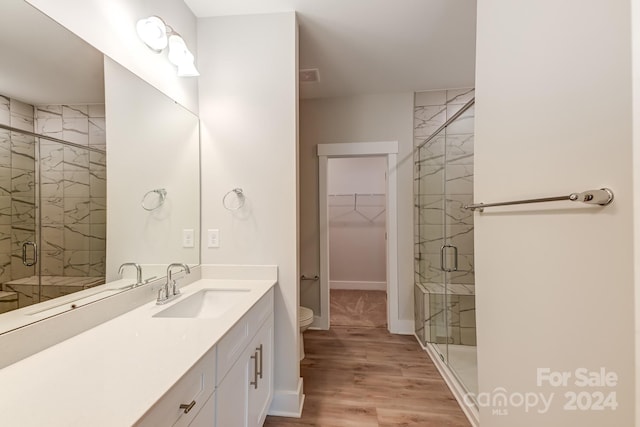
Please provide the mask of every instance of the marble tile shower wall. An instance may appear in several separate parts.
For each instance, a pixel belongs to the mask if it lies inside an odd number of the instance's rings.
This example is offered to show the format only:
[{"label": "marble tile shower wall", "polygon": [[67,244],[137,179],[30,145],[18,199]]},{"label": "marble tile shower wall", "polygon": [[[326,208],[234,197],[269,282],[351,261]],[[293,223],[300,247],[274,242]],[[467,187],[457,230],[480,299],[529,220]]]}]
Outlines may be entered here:
[{"label": "marble tile shower wall", "polygon": [[[40,151],[42,220],[42,274],[56,276],[104,276],[106,251],[106,154],[42,140]],[[35,107],[35,128],[38,133],[81,145],[106,150],[105,119],[105,105],[50,105]]]},{"label": "marble tile shower wall", "polygon": [[[14,278],[29,276],[34,274],[34,268],[24,266],[22,262],[22,242],[35,240],[35,163],[35,139],[31,136],[5,130],[0,130],[0,282],[4,283]],[[33,106],[0,95],[0,123],[24,130],[33,132],[34,126]]]},{"label": "marble tile shower wall", "polygon": [[[473,258],[473,214],[461,207],[473,201],[473,165],[474,109],[472,107],[446,129],[446,135],[442,132],[414,154],[414,241],[415,279],[416,283],[444,283],[444,278],[440,266],[440,251],[445,233],[451,244],[458,248],[459,271],[450,274],[450,283],[474,285]],[[414,109],[414,147],[418,147],[475,95],[473,89],[459,89],[423,92],[416,93]]]},{"label": "marble tile shower wall", "polygon": [[476,346],[475,300],[475,295],[470,291],[468,286],[460,284],[449,285],[446,295],[443,284],[428,284],[416,283],[414,288],[415,330],[417,336],[422,343],[433,342],[441,344],[456,344]]},{"label": "marble tile shower wall", "polygon": [[[62,276],[104,276],[106,243],[106,155],[45,140],[40,142],[40,194],[37,193],[35,159],[37,158],[35,137],[0,129],[0,283],[35,274],[35,267],[25,267],[22,263],[22,242],[36,240],[36,196],[41,200],[42,240],[41,271],[43,275]],[[106,149],[104,105],[74,106],[60,105],[35,107],[0,95],[0,123],[32,132],[40,133],[79,144]]]}]

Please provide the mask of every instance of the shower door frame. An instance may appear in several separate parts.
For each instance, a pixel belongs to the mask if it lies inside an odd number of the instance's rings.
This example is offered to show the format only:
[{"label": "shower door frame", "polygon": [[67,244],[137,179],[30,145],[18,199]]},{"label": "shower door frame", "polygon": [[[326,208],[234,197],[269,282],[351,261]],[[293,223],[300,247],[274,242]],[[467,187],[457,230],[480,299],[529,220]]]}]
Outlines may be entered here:
[{"label": "shower door frame", "polygon": [[[393,141],[375,142],[317,144],[317,154],[319,158],[319,214],[320,256],[320,313],[315,313],[312,327],[327,330],[330,325],[329,282],[329,250],[328,203],[327,198],[328,192],[327,183],[329,158],[360,157],[374,156],[381,157],[386,157],[387,189],[386,187],[387,201],[386,221],[387,233],[386,245],[387,259],[387,320],[388,330],[392,333],[408,333],[403,321],[399,319],[398,299],[398,230],[397,207],[397,164],[398,142]],[[408,322],[412,330],[414,322]]]}]

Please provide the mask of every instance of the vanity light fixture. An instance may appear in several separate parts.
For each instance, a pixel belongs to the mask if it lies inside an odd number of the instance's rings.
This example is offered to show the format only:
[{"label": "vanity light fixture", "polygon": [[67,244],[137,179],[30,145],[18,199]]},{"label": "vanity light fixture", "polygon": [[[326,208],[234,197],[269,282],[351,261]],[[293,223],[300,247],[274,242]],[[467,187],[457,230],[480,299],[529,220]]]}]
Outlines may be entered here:
[{"label": "vanity light fixture", "polygon": [[168,57],[169,61],[178,67],[178,76],[198,76],[199,74],[194,64],[194,57],[187,47],[184,41],[180,35],[176,33],[171,33],[168,40],[169,50]]},{"label": "vanity light fixture", "polygon": [[136,25],[136,29],[139,37],[146,45],[156,53],[161,53],[168,45],[168,58],[170,62],[177,66],[177,75],[183,77],[200,76],[195,66],[193,54],[189,51],[183,38],[169,26],[158,16],[151,16],[139,20]]},{"label": "vanity light fixture", "polygon": [[166,47],[168,42],[167,33],[167,27],[163,20],[156,16],[149,16],[151,17],[141,19],[138,21],[136,27],[137,33],[141,40],[152,50],[157,53],[159,53]]}]

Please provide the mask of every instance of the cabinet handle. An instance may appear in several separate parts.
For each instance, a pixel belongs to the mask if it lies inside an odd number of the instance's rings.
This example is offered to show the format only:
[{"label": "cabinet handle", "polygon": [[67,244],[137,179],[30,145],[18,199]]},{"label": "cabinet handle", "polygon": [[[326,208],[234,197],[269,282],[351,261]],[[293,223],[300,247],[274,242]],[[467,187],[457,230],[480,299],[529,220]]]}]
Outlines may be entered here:
[{"label": "cabinet handle", "polygon": [[251,357],[254,361],[254,381],[250,382],[251,383],[249,384],[254,386],[254,390],[258,388],[258,359],[257,352],[255,352]]},{"label": "cabinet handle", "polygon": [[263,377],[263,346],[261,343],[260,346],[256,348],[257,352],[258,350],[260,354],[259,368],[259,372],[258,374],[260,379],[264,378]]},{"label": "cabinet handle", "polygon": [[196,402],[194,399],[193,401],[188,404],[180,404],[179,408],[184,410],[185,415],[186,414],[189,413],[194,406],[195,406]]}]

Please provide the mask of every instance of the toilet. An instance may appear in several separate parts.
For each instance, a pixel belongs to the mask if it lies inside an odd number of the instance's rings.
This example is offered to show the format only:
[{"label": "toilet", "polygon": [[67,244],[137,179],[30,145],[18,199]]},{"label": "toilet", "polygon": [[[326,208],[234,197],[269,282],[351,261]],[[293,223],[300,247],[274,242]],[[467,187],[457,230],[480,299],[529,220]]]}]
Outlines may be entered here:
[{"label": "toilet", "polygon": [[303,336],[303,332],[312,324],[314,317],[313,311],[306,307],[300,306],[298,312],[299,325],[300,333],[299,356],[300,360],[304,359],[305,355],[304,348]]}]

